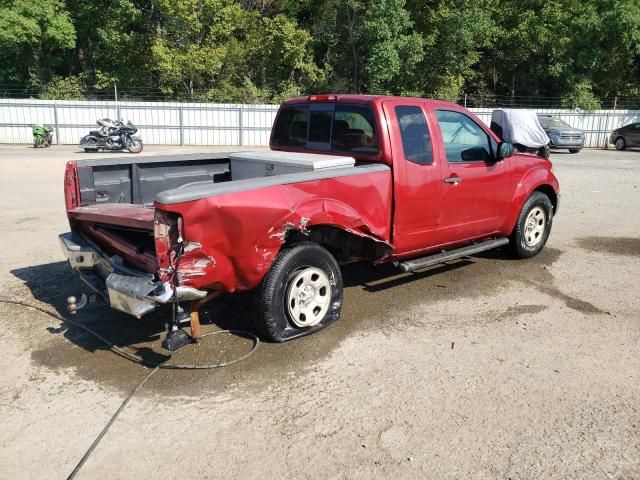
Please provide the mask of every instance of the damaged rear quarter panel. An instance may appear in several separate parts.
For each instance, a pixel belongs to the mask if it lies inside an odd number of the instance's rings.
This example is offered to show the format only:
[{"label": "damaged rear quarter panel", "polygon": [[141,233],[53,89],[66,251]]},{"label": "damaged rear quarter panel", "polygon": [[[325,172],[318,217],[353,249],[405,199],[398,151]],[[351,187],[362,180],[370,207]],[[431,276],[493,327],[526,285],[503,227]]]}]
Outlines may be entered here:
[{"label": "damaged rear quarter panel", "polygon": [[[179,270],[182,283],[195,288],[213,288],[220,285],[228,292],[251,290],[258,285],[274,261],[290,230],[297,230],[303,233],[314,226],[323,225],[336,226],[357,235],[388,243],[390,239],[392,178],[390,171],[384,171],[280,185],[207,197],[187,202],[171,204],[155,204],[156,209],[177,213],[182,216],[185,247]],[[161,271],[167,267],[166,259],[159,259]]]}]

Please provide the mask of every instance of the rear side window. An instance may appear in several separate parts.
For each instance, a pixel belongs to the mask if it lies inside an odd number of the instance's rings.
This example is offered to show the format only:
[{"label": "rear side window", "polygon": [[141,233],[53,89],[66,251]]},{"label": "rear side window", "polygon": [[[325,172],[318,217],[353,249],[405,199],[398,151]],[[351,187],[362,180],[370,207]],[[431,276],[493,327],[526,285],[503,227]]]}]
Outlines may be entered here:
[{"label": "rear side window", "polygon": [[356,152],[370,154],[375,154],[378,150],[378,144],[372,111],[366,106],[345,105],[337,104],[335,108],[332,139],[332,150],[346,152]]},{"label": "rear side window", "polygon": [[348,152],[366,154],[378,154],[378,144],[373,113],[368,106],[325,103],[305,105],[296,105],[283,108],[278,117],[275,125],[272,143],[279,146],[301,147],[313,150],[329,150],[337,152]]},{"label": "rear side window", "polygon": [[405,158],[414,163],[424,165],[428,165],[433,163],[433,155],[430,135],[425,116],[421,108],[413,106],[398,106],[395,110],[400,126],[402,141]]},{"label": "rear side window", "polygon": [[273,142],[275,145],[288,146],[305,146],[307,139],[307,131],[309,111],[309,106],[292,106],[284,108],[278,117],[274,130]]}]

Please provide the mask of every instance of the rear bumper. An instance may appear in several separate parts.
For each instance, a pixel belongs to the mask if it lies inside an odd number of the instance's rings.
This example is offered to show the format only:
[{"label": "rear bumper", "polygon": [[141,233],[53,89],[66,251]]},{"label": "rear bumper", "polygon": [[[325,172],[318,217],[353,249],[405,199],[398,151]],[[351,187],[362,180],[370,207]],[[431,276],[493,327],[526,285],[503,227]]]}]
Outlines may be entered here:
[{"label": "rear bumper", "polygon": [[168,283],[163,283],[155,279],[153,275],[135,270],[125,265],[121,258],[116,255],[110,257],[80,235],[70,232],[58,236],[62,250],[66,256],[73,271],[77,272],[85,284],[102,297],[112,308],[139,318],[155,309],[158,305],[179,301],[189,301],[201,299],[207,295],[207,291],[183,286],[174,287]]}]

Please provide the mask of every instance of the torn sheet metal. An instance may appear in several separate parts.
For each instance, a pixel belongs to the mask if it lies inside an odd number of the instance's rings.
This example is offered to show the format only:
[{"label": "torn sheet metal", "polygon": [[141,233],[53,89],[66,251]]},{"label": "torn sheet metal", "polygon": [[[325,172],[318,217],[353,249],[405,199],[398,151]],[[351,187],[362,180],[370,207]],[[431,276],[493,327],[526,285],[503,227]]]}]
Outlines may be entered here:
[{"label": "torn sheet metal", "polygon": [[[325,178],[312,181],[271,186],[253,190],[229,193],[176,204],[155,204],[158,212],[172,212],[181,216],[184,229],[182,233],[185,243],[178,270],[181,284],[200,289],[220,287],[229,292],[250,290],[257,286],[271,266],[289,234],[296,231],[305,236],[313,227],[324,226],[336,227],[356,235],[390,246],[392,187],[391,172],[386,170],[334,178]],[[161,272],[166,278],[172,258],[164,239],[156,237],[156,252]]]}]

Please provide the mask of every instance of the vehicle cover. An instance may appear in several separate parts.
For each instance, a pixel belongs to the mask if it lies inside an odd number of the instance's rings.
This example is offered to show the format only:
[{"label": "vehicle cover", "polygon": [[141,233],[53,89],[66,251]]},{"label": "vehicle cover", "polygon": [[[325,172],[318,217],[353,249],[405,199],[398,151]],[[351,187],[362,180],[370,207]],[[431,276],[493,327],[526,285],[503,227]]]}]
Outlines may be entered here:
[{"label": "vehicle cover", "polygon": [[546,133],[540,124],[536,112],[531,110],[517,109],[498,109],[493,111],[491,122],[491,129],[505,141],[514,144],[522,145],[531,148],[539,148],[549,144],[549,139]]}]

